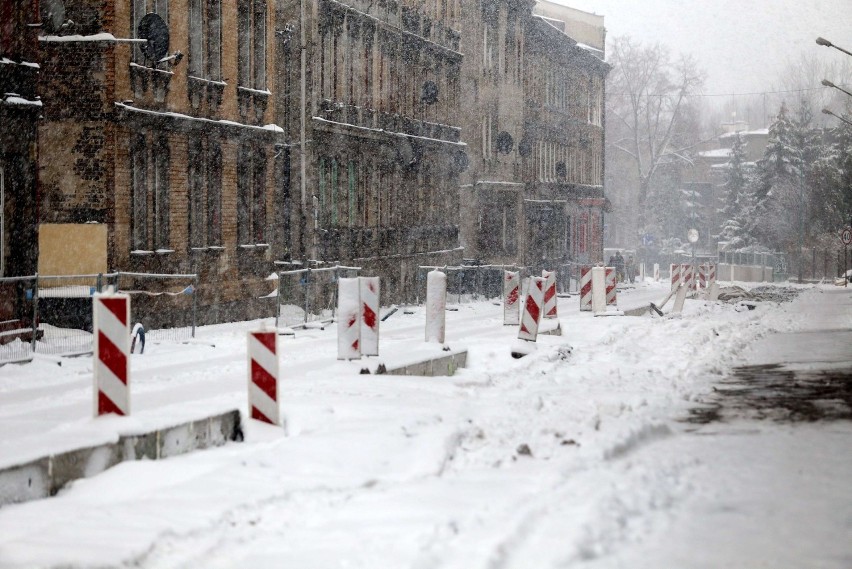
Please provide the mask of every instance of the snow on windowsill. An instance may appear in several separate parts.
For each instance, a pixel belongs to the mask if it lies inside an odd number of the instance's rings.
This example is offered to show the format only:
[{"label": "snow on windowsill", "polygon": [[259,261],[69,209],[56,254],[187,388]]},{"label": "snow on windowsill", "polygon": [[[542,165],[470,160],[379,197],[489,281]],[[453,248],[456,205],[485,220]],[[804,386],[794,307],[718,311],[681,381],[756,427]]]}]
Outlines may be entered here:
[{"label": "snow on windowsill", "polygon": [[200,82],[212,85],[223,87],[227,87],[227,82],[223,81],[208,79],[191,75],[188,75],[188,79],[192,81]]},{"label": "snow on windowsill", "polygon": [[259,126],[249,125],[233,121],[223,120],[216,120],[199,117],[195,117],[180,113],[156,111],[135,107],[122,102],[114,102],[116,107],[130,111],[155,116],[167,117],[213,125],[226,126],[233,126],[246,129],[277,132],[284,133],[283,129],[274,125]]},{"label": "snow on windowsill", "polygon": [[7,93],[2,100],[4,104],[15,106],[43,107],[42,100],[29,100],[18,95],[13,93]]},{"label": "snow on windowsill", "polygon": [[166,70],[149,67],[132,62],[128,65],[133,68],[144,70],[150,72],[155,72],[172,76],[174,75],[174,72]]},{"label": "snow on windowsill", "polygon": [[267,90],[263,90],[251,88],[250,87],[238,86],[237,88],[238,92],[242,92],[249,93],[257,95],[266,96],[270,96],[272,95],[271,91]]},{"label": "snow on windowsill", "polygon": [[40,65],[37,63],[25,61],[16,62],[16,61],[9,59],[5,57],[0,57],[0,65],[18,65],[35,69],[40,69]]},{"label": "snow on windowsill", "polygon": [[155,250],[155,253],[159,255],[166,255],[174,253],[176,251],[173,249],[168,249],[163,248]]},{"label": "snow on windowsill", "polygon": [[242,244],[238,245],[238,248],[249,250],[260,249],[267,249],[271,246],[267,243],[258,243],[256,244]]},{"label": "snow on windowsill", "polygon": [[98,33],[100,34],[86,35],[77,35],[59,36],[49,35],[39,37],[39,41],[44,42],[58,43],[79,42],[130,42],[141,43],[147,40],[135,39],[117,39],[113,34],[107,33]]},{"label": "snow on windowsill", "polygon": [[343,126],[363,131],[381,133],[385,133],[394,136],[409,138],[452,145],[455,146],[465,147],[468,145],[464,142],[457,142],[414,135],[410,135],[402,132],[390,131],[383,129],[378,129],[360,126],[348,123],[344,123],[336,121],[332,121],[318,116],[313,116],[312,120],[329,124]]},{"label": "snow on windowsill", "polygon": [[129,253],[132,255],[141,256],[153,255],[155,251],[147,250],[133,250]]}]

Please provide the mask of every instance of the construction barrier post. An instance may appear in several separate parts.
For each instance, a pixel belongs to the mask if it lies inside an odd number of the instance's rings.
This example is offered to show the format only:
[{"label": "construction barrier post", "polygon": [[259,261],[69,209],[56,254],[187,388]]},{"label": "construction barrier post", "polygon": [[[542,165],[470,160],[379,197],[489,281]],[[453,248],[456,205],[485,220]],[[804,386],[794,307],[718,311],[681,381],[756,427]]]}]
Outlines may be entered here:
[{"label": "construction barrier post", "polygon": [[504,271],[503,288],[504,312],[504,325],[518,325],[520,321],[520,272]]},{"label": "construction barrier post", "polygon": [[93,297],[94,411],[95,416],[111,413],[122,415],[130,415],[130,395],[129,391],[130,381],[130,297],[126,294],[98,294]]},{"label": "construction barrier post", "polygon": [[556,272],[543,270],[542,272],[542,276],[545,280],[544,299],[544,310],[543,308],[544,317],[550,319],[558,318],[557,309],[556,276]]},{"label": "construction barrier post", "polygon": [[605,267],[606,271],[605,273],[606,281],[606,305],[617,305],[617,294],[616,290],[617,286],[616,282],[617,275],[614,267]]},{"label": "construction barrier post", "polygon": [[683,283],[678,287],[672,312],[675,313],[681,313],[683,308],[687,292],[690,287],[685,283]]},{"label": "construction barrier post", "polygon": [[580,290],[580,311],[592,311],[592,266],[582,266],[580,269],[580,278],[579,282]]},{"label": "construction barrier post", "polygon": [[653,278],[655,282],[659,282],[660,278],[660,274],[659,265],[658,263],[654,263],[653,268]]},{"label": "construction barrier post", "polygon": [[259,330],[247,334],[248,354],[248,379],[249,383],[248,390],[249,416],[254,419],[275,425],[281,425],[281,418],[279,402],[279,376],[278,337],[276,331]]},{"label": "construction barrier post", "polygon": [[520,325],[518,339],[535,342],[537,339],[538,330],[542,314],[542,309],[544,301],[544,297],[545,279],[541,277],[534,277],[530,276],[528,282],[527,293],[524,305],[524,309]]},{"label": "construction barrier post", "polygon": [[639,264],[639,282],[644,282],[645,280],[645,263],[643,262]]},{"label": "construction barrier post", "polygon": [[681,274],[681,281],[686,285],[688,290],[694,290],[695,284],[695,276],[693,272],[693,266],[690,264],[681,264],[680,272]]},{"label": "construction barrier post", "polygon": [[670,272],[671,290],[677,290],[678,286],[680,285],[682,276],[681,273],[681,269],[682,265],[678,264],[670,264]]},{"label": "construction barrier post", "polygon": [[338,329],[338,360],[345,360],[360,359],[361,355],[360,336],[360,315],[361,307],[359,278],[340,278],[338,282],[338,301],[337,305]]},{"label": "construction barrier post", "polygon": [[380,299],[380,277],[359,277],[361,310],[360,327],[361,354],[368,356],[379,356],[379,321]]},{"label": "construction barrier post", "polygon": [[440,271],[433,270],[427,274],[426,311],[425,341],[443,344],[445,340],[446,322],[446,298],[447,278],[446,274]]},{"label": "construction barrier post", "polygon": [[606,312],[607,300],[607,295],[606,291],[607,285],[606,278],[607,270],[612,268],[600,267],[593,267],[591,270],[592,309],[595,314]]}]

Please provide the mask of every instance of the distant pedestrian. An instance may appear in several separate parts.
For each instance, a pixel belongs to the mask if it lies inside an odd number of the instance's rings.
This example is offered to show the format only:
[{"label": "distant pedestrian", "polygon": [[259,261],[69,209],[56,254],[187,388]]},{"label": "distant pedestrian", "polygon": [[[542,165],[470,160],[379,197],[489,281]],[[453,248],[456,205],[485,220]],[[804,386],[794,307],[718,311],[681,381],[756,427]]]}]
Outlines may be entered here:
[{"label": "distant pedestrian", "polygon": [[617,282],[623,282],[625,275],[625,261],[619,250],[618,252],[617,250],[614,261],[614,266],[616,273]]},{"label": "distant pedestrian", "polygon": [[137,322],[134,326],[131,333],[132,339],[131,348],[130,352],[134,353],[137,340],[138,338],[140,345],[140,354],[144,354],[145,340],[145,330],[142,324]]}]

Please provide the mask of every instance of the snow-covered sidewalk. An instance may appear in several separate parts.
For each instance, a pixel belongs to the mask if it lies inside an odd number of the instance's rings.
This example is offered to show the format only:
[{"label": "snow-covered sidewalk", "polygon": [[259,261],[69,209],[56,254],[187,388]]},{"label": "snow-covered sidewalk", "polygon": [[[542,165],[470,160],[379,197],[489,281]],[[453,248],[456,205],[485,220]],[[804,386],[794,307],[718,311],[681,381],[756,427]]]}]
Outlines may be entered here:
[{"label": "snow-covered sidewalk", "polygon": [[[486,302],[463,305],[448,314],[448,344],[469,347],[469,368],[450,378],[363,376],[343,372],[334,362],[334,330],[311,330],[283,342],[284,406],[289,431],[250,423],[246,442],[161,461],[123,463],[96,477],[78,481],[55,498],[0,508],[0,567],[308,567],[517,568],[538,567],[848,567],[852,558],[852,459],[849,422],[794,426],[746,419],[698,426],[686,421],[690,411],[731,368],[759,357],[747,349],[776,331],[851,328],[852,293],[813,286],[790,304],[762,303],[755,309],[689,300],[681,317],[596,318],[577,310],[578,298],[559,299],[563,337],[541,336],[537,353],[517,361],[508,354],[517,329],[499,326],[502,307]],[[156,421],[177,414],[245,406],[245,332],[249,323],[203,329],[201,338],[216,346],[153,346],[144,357],[134,357],[135,422]],[[90,420],[91,362],[71,359],[60,368],[48,362],[0,368],[0,457],[6,461],[88,433],[121,429],[120,420]],[[382,330],[382,350],[401,350],[422,338],[423,314],[393,316]],[[667,284],[644,284],[619,296],[624,305],[665,296]]]}]

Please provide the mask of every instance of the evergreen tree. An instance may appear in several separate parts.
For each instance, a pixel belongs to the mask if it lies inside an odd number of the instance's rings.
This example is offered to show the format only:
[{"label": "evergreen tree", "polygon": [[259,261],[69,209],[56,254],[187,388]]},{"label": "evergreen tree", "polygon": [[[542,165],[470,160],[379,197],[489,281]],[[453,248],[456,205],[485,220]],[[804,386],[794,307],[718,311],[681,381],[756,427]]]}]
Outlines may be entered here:
[{"label": "evergreen tree", "polygon": [[780,180],[792,178],[798,173],[797,167],[799,163],[796,147],[795,132],[795,127],[788,114],[786,104],[782,103],[779,113],[769,128],[768,143],[762,159],[758,163],[761,181],[756,197],[760,200],[765,199],[770,193],[774,184]]},{"label": "evergreen tree", "polygon": [[724,186],[725,198],[724,206],[721,212],[726,220],[732,218],[737,214],[738,209],[737,204],[740,194],[744,191],[746,184],[746,176],[745,165],[746,159],[745,144],[739,133],[736,133],[731,150],[730,159],[727,165],[726,174],[726,181]]},{"label": "evergreen tree", "polygon": [[726,180],[723,186],[723,206],[720,210],[722,223],[720,229],[719,239],[728,243],[727,247],[734,249],[744,246],[748,240],[745,234],[744,223],[748,222],[743,216],[743,209],[746,200],[744,194],[748,180],[745,164],[746,162],[745,143],[739,133],[736,133],[732,146],[729,161],[726,165]]}]

